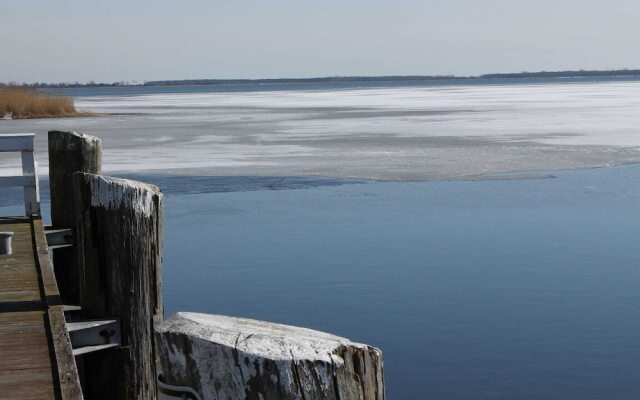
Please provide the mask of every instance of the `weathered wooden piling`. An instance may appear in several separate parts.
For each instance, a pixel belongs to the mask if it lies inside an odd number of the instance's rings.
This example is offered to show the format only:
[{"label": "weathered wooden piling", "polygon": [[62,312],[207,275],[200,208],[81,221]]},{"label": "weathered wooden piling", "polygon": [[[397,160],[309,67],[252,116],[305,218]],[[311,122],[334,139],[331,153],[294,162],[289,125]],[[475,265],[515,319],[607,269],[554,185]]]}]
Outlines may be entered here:
[{"label": "weathered wooden piling", "polygon": [[[272,323],[206,314],[180,313],[163,322],[161,273],[162,257],[162,193],[153,185],[99,175],[101,168],[101,144],[98,138],[73,132],[50,131],[49,137],[50,177],[53,225],[62,228],[74,228],[76,249],[57,249],[54,254],[56,271],[65,303],[81,305],[81,319],[120,320],[120,346],[97,346],[80,356],[84,394],[89,399],[157,399],[159,385],[165,395],[197,395],[190,398],[212,399],[295,400],[385,400],[382,356],[378,349],[325,333]],[[100,333],[107,344],[114,333],[110,327]],[[156,380],[161,375],[161,384]]]},{"label": "weathered wooden piling", "polygon": [[[48,131],[49,175],[51,206],[51,218],[53,226],[59,228],[72,228],[76,222],[73,193],[73,174],[77,172],[84,172],[97,174],[101,173],[101,140],[96,137],[76,132]],[[79,298],[78,268],[75,250],[71,248],[59,248],[53,250],[53,259],[56,266],[55,273],[63,301],[67,304],[78,304]]]},{"label": "weathered wooden piling", "polygon": [[362,344],[352,343],[347,339],[313,330],[247,319],[194,313],[178,313],[165,321],[156,328],[157,336],[156,342],[160,363],[159,369],[165,383],[177,387],[189,387],[196,391],[201,399],[294,400],[385,400],[383,377],[382,355],[378,349]]},{"label": "weathered wooden piling", "polygon": [[[80,277],[80,302],[83,318],[119,318],[121,326],[121,347],[114,348],[84,355],[85,397],[92,399],[110,399],[143,400],[156,398],[156,357],[154,347],[154,325],[163,319],[161,278],[162,250],[162,194],[156,186],[138,182],[85,173],[75,173],[74,178],[74,187],[77,247]],[[109,331],[103,333],[108,341]]]}]

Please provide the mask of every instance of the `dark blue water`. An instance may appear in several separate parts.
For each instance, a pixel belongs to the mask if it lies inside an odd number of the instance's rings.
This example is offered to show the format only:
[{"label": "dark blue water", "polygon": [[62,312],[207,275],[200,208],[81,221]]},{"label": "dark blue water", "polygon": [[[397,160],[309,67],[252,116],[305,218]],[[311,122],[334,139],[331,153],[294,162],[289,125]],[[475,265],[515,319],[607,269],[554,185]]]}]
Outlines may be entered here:
[{"label": "dark blue water", "polygon": [[[287,183],[248,185],[246,177],[228,181],[145,176],[165,188],[165,306],[167,315],[182,310],[250,317],[320,329],[379,347],[384,353],[387,392],[390,399],[640,399],[640,212],[640,165],[602,169],[562,172],[554,179],[453,182],[334,184],[292,181],[298,190],[287,189]],[[2,215],[19,206],[0,207]]]},{"label": "dark blue water", "polygon": [[166,196],[165,295],[166,313],[187,310],[251,317],[325,330],[380,347],[384,353],[387,390],[391,399],[640,399],[640,190],[640,166],[559,173],[557,179],[465,182],[381,183],[309,188],[305,190],[254,191]]}]

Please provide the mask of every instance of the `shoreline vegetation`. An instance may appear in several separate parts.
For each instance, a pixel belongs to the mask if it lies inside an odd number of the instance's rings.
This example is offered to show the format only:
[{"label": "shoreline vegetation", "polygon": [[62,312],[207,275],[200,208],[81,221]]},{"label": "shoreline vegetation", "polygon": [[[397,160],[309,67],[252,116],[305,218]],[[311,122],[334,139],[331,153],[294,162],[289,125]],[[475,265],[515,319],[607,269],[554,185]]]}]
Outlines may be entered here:
[{"label": "shoreline vegetation", "polygon": [[67,96],[53,95],[39,92],[31,88],[15,88],[0,88],[0,119],[5,116],[9,119],[57,118],[69,117],[90,116],[96,115],[93,113],[81,112],[76,109],[72,98]]},{"label": "shoreline vegetation", "polygon": [[0,89],[17,87],[26,88],[61,88],[94,87],[150,86],[217,85],[281,84],[318,83],[374,82],[403,81],[434,81],[445,80],[476,81],[500,79],[544,79],[555,78],[559,79],[566,78],[640,78],[640,69],[618,69],[616,70],[575,70],[508,73],[496,73],[473,76],[440,75],[364,76],[342,76],[307,78],[279,78],[257,79],[194,79],[172,80],[156,80],[140,83],[136,81],[128,82],[122,81],[110,83],[97,83],[93,81],[84,83],[76,82],[48,83],[39,82],[31,83],[22,83],[14,82],[4,83],[0,82]]}]

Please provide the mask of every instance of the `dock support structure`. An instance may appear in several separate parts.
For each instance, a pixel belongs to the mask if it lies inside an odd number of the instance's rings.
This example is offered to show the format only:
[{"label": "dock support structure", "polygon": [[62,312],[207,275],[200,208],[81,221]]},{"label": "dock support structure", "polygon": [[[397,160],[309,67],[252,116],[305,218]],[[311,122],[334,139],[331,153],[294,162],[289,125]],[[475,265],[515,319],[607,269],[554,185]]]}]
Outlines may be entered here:
[{"label": "dock support structure", "polygon": [[385,400],[382,353],[376,348],[333,335],[312,330],[273,323],[225,316],[181,312],[169,318],[157,327],[157,346],[160,362],[159,372],[163,375],[159,387],[166,385],[170,388],[189,388],[184,394],[195,392],[197,396],[186,397],[204,400],[226,399],[317,400]]},{"label": "dock support structure", "polygon": [[[81,374],[84,394],[88,399],[131,400],[148,400],[160,398],[278,400],[385,400],[382,354],[377,348],[325,333],[267,322],[215,315],[179,313],[163,322],[161,273],[162,259],[162,192],[154,185],[101,175],[101,141],[95,137],[71,132],[51,131],[49,135],[49,144],[52,221],[56,228],[74,228],[76,249],[55,250],[54,258],[63,301],[67,304],[79,304],[82,320],[102,320],[97,326],[113,326],[98,332],[105,342],[102,346],[94,345],[74,349]],[[119,320],[120,331],[118,336],[113,325],[101,325],[106,320]]]},{"label": "dock support structure", "polygon": [[[51,201],[51,217],[53,226],[57,228],[72,228],[76,223],[73,194],[73,174],[77,172],[84,172],[97,174],[101,173],[101,140],[93,136],[74,132],[48,131],[50,197]],[[53,250],[53,261],[56,266],[55,273],[62,299],[65,304],[79,305],[79,293],[78,270],[75,249],[70,248],[60,248]]]},{"label": "dock support structure", "polygon": [[[121,327],[121,347],[84,355],[84,380],[85,396],[90,399],[146,400],[156,398],[156,357],[154,343],[154,325],[163,320],[161,277],[162,251],[162,194],[156,186],[138,182],[85,173],[75,173],[74,185],[77,249],[80,271],[80,302],[83,318],[119,318]],[[110,332],[104,332],[106,341]]]}]

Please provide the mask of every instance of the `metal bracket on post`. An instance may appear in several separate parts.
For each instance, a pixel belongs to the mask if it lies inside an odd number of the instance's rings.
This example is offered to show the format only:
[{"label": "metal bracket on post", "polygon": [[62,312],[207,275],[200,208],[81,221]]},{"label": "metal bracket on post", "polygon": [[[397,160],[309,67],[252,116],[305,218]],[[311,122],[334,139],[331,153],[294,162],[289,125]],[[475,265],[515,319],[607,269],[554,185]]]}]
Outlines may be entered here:
[{"label": "metal bracket on post", "polygon": [[158,395],[158,400],[202,400],[198,394],[195,390],[190,387],[186,386],[182,386],[172,385],[165,383],[162,375],[157,377]]},{"label": "metal bracket on post", "polygon": [[45,227],[45,235],[47,240],[47,244],[49,249],[53,249],[73,246],[74,242],[74,237],[72,229],[55,229],[52,227]]},{"label": "metal bracket on post", "polygon": [[121,336],[120,323],[118,319],[113,319],[109,320],[95,320],[87,321],[67,322],[67,327],[71,340],[74,356],[87,353],[106,349],[116,347],[120,345]]}]

